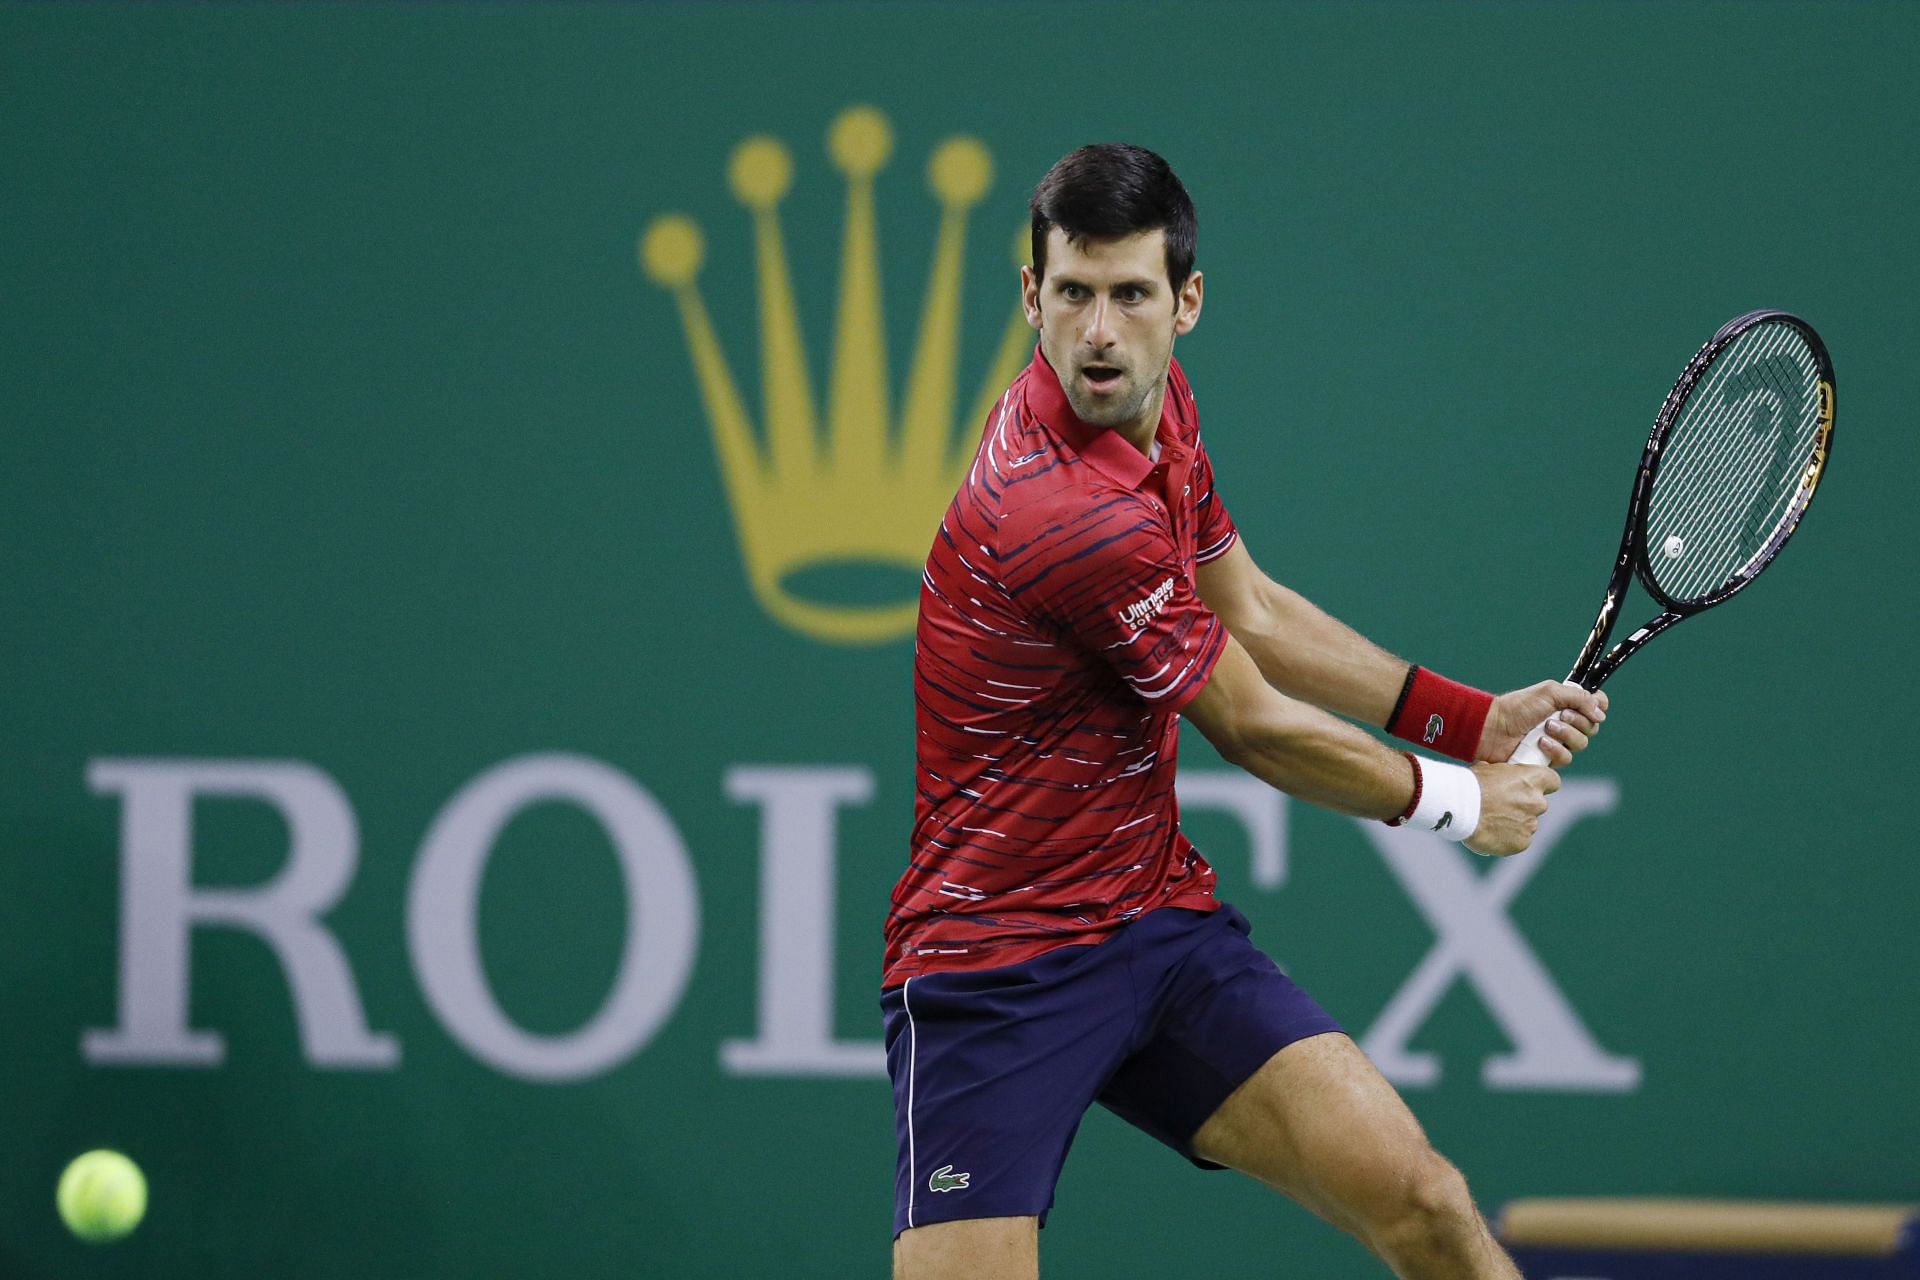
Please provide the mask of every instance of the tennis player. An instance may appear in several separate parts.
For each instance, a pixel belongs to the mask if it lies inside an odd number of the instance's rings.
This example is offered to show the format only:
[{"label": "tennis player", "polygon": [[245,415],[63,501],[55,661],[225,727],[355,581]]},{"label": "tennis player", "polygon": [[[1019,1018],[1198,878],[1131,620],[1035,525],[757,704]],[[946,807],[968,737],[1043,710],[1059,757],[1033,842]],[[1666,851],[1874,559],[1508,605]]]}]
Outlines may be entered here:
[{"label": "tennis player", "polygon": [[[1262,573],[1235,531],[1200,439],[1194,396],[1172,350],[1203,309],[1194,210],[1185,188],[1161,157],[1137,147],[1101,144],[1065,156],[1031,197],[1033,266],[1021,272],[1025,314],[1040,336],[1035,356],[991,412],[975,462],[944,518],[925,567],[916,645],[917,799],[909,866],[892,893],[881,996],[898,1131],[894,1262],[897,1280],[1016,1280],[1037,1275],[1037,1235],[1083,1112],[1096,1100],[1202,1168],[1233,1168],[1286,1194],[1358,1238],[1402,1277],[1518,1277],[1477,1212],[1460,1172],[1434,1151],[1403,1101],[1335,1022],[1249,941],[1246,918],[1215,895],[1215,873],[1180,830],[1174,783],[1180,717],[1190,719],[1227,759],[1283,792],[1353,815],[1435,831],[1487,856],[1524,851],[1560,780],[1552,768],[1502,764],[1534,724],[1558,712],[1543,749],[1556,767],[1584,748],[1605,714],[1606,698],[1550,680],[1495,698],[1392,656]],[[1339,715],[1379,727],[1463,764],[1392,749]]]}]

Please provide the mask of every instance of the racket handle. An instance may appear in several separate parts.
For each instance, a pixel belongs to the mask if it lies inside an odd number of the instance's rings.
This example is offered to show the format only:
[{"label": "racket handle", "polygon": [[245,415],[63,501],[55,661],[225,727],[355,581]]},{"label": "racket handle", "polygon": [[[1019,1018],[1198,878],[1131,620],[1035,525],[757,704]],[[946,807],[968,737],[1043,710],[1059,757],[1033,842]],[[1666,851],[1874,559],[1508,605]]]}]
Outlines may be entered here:
[{"label": "racket handle", "polygon": [[[1523,739],[1509,759],[1510,763],[1530,765],[1545,765],[1549,762],[1540,744],[1545,735],[1547,724],[1558,718],[1560,713],[1556,711],[1533,728]],[[1562,681],[1570,687],[1585,688],[1574,681]]]}]

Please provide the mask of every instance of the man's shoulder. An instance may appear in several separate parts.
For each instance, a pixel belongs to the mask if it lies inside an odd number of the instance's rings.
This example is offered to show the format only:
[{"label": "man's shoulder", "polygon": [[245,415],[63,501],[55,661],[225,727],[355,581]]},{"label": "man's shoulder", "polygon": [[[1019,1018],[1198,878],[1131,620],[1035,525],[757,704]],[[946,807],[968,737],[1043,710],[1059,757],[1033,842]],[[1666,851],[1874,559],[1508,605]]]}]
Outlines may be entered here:
[{"label": "man's shoulder", "polygon": [[985,442],[962,486],[962,493],[971,495],[975,508],[991,514],[993,527],[1003,536],[1013,530],[1023,537],[1063,521],[1072,520],[1089,509],[1115,500],[1144,502],[1136,491],[1121,485],[1082,460],[1022,407],[1001,422],[988,427],[994,436]]},{"label": "man's shoulder", "polygon": [[1049,594],[1072,589],[1074,584],[1100,580],[1146,562],[1161,562],[1173,546],[1160,514],[1142,494],[1102,479],[1064,487],[1046,501],[1030,504],[999,522],[996,557],[1004,587],[1019,599],[1036,587]]},{"label": "man's shoulder", "polygon": [[1144,494],[1111,480],[1092,467],[1062,465],[1049,484],[1036,485],[1018,501],[1004,505],[997,525],[1004,545],[1024,545],[1070,535],[1089,522],[1122,515],[1153,514],[1153,505]]}]

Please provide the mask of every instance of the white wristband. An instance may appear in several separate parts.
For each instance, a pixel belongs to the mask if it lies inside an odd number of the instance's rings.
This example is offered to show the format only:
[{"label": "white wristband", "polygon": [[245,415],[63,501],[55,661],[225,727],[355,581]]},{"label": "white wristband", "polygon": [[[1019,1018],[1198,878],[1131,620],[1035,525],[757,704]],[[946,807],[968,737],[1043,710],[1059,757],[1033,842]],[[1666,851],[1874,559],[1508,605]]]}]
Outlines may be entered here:
[{"label": "white wristband", "polygon": [[1481,791],[1477,776],[1467,767],[1423,757],[1419,761],[1422,774],[1422,789],[1418,804],[1405,825],[1416,829],[1434,831],[1450,840],[1463,841],[1473,835],[1479,822],[1481,809]]}]

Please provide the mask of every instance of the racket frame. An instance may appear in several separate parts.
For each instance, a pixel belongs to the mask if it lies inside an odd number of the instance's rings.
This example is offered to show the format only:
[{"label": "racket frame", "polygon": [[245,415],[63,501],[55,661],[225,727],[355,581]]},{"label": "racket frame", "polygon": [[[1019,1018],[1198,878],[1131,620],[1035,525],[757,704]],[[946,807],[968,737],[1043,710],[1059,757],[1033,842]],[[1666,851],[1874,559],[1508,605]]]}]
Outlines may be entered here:
[{"label": "racket frame", "polygon": [[[1828,350],[1810,324],[1797,315],[1777,309],[1757,309],[1730,320],[1696,354],[1673,385],[1659,411],[1636,472],[1620,548],[1596,622],[1566,680],[1596,691],[1619,666],[1652,638],[1684,618],[1723,602],[1753,580],[1779,553],[1797,527],[1823,476],[1832,445],[1835,405],[1835,376]],[[1691,601],[1674,598],[1658,586],[1650,567],[1646,516],[1667,437],[1687,400],[1717,358],[1740,336],[1759,324],[1784,321],[1799,331],[1815,357],[1821,402],[1813,450],[1785,512],[1762,548],[1719,589]],[[1604,649],[1634,576],[1664,610],[1610,649]]]}]

